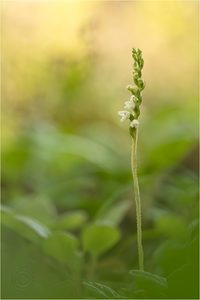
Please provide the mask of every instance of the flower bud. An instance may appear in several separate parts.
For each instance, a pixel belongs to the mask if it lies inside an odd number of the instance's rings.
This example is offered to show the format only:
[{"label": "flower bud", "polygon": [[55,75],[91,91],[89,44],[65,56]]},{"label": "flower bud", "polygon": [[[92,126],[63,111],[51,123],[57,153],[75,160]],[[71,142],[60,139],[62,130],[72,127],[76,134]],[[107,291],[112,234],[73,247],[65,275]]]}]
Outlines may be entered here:
[{"label": "flower bud", "polygon": [[141,56],[142,52],[139,48],[136,48],[137,54],[139,56]]},{"label": "flower bud", "polygon": [[133,119],[135,120],[131,121],[130,126],[132,128],[138,128],[139,124],[139,121],[137,119]]},{"label": "flower bud", "polygon": [[132,95],[130,99],[130,100],[134,102],[135,104],[139,102],[139,100],[136,96]]},{"label": "flower bud", "polygon": [[139,63],[141,70],[143,68],[144,64],[144,60],[141,58]]},{"label": "flower bud", "polygon": [[134,86],[130,84],[129,85],[128,84],[126,88],[128,89],[128,90],[132,92],[134,90]]},{"label": "flower bud", "polygon": [[132,51],[132,56],[134,60],[133,67],[133,77],[134,85],[129,84],[126,88],[132,93],[132,94],[129,101],[125,101],[124,108],[128,110],[118,112],[121,118],[121,122],[127,119],[129,119],[130,123],[130,125],[129,129],[130,133],[133,138],[135,137],[136,129],[137,128],[139,124],[138,119],[140,115],[140,107],[142,100],[142,91],[145,87],[145,83],[142,79],[142,70],[144,63],[144,61],[142,57],[142,52],[141,50],[137,48],[133,48]]},{"label": "flower bud", "polygon": [[128,111],[119,111],[118,114],[121,118],[120,122],[121,121],[122,122],[128,119],[129,119],[130,115],[130,112]]},{"label": "flower bud", "polygon": [[142,79],[138,79],[137,81],[138,85],[139,88],[143,90],[145,86],[145,84],[143,80]]}]

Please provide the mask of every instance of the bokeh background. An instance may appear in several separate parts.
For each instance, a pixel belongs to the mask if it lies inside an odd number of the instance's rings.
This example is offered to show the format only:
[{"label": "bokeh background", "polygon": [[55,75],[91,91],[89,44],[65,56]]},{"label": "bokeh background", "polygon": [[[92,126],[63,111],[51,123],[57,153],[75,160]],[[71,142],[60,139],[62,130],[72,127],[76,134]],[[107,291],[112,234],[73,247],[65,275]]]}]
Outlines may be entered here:
[{"label": "bokeh background", "polygon": [[[2,166],[2,298],[42,298],[178,298],[183,299],[198,298],[198,191],[198,1],[4,1],[2,8]],[[128,133],[128,124],[120,123],[117,113],[130,96],[125,87],[132,82],[132,46],[142,49],[145,62],[143,76],[146,82],[140,119],[139,148],[139,175],[143,213],[143,228],[146,276],[129,271],[137,268],[137,253],[135,211],[130,163],[130,137]],[[119,236],[109,246],[105,240],[108,227]],[[105,241],[105,248],[93,259],[93,249]],[[86,246],[86,231],[94,244]],[[167,277],[168,287],[163,285],[162,279]],[[88,229],[94,228],[94,233],[91,238]]]}]

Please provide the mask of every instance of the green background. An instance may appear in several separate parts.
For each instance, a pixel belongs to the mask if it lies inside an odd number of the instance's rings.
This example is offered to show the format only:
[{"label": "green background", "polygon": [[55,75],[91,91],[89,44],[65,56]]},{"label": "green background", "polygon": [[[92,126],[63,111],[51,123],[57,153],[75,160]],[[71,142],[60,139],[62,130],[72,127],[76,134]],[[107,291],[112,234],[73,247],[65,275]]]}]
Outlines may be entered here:
[{"label": "green background", "polygon": [[[2,299],[61,298],[75,298],[198,299],[198,90],[198,1],[23,1],[2,1],[2,215]],[[130,137],[128,131],[128,123],[120,123],[117,113],[130,96],[125,87],[132,82],[132,46],[142,49],[145,62],[143,76],[146,82],[141,109],[138,154],[138,163],[142,205],[143,239],[145,258],[145,272],[138,271],[135,210],[130,163]]]}]

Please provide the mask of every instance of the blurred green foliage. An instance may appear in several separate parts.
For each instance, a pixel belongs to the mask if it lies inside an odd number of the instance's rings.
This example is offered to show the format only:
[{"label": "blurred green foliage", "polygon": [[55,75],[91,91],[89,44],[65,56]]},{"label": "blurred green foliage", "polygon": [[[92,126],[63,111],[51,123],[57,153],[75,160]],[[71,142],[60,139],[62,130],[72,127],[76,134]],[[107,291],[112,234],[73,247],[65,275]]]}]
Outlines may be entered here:
[{"label": "blurred green foliage", "polygon": [[[25,4],[4,4],[3,57],[4,56],[2,94],[5,99],[2,109],[3,124],[2,137],[2,202],[1,213],[2,235],[2,298],[7,299],[53,299],[75,298],[198,299],[198,173],[197,84],[190,79],[196,75],[197,56],[188,49],[184,25],[186,20],[190,47],[196,51],[194,28],[189,24],[195,24],[195,3],[179,2],[151,3],[135,1],[131,3],[114,2],[75,4]],[[145,272],[138,271],[135,214],[130,163],[130,141],[126,127],[120,126],[116,112],[121,107],[120,98],[126,94],[123,88],[131,76],[131,46],[140,43],[144,54],[147,87],[144,96],[144,103],[141,114],[139,145],[139,175],[143,212],[143,232],[145,259]],[[148,37],[141,34],[148,26],[157,30],[150,50]],[[28,13],[29,21],[24,17],[19,20],[20,12]],[[30,6],[38,12],[37,18],[33,17]],[[115,26],[121,19],[122,32]],[[134,27],[134,15],[141,26]],[[115,35],[122,39],[121,49]],[[82,16],[89,11],[87,21]],[[64,31],[56,30],[60,23]],[[42,35],[43,30],[47,37],[46,41]],[[78,27],[77,32],[70,22]],[[30,37],[25,31],[30,28]],[[173,28],[171,21],[177,22]],[[110,24],[111,9],[113,18]],[[147,19],[141,17],[143,12]],[[44,26],[43,19],[48,21]],[[77,39],[79,48],[73,37]],[[163,36],[166,41],[163,46]]]}]

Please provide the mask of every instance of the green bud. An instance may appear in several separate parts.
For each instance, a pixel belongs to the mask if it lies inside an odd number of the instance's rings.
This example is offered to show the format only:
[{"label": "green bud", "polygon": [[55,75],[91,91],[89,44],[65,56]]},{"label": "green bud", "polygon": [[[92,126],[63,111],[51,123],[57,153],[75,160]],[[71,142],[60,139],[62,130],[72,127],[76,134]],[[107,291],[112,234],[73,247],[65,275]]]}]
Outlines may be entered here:
[{"label": "green bud", "polygon": [[136,86],[139,86],[138,82],[138,78],[136,77],[133,78],[133,79]]},{"label": "green bud", "polygon": [[139,96],[138,94],[137,101],[138,105],[140,105],[142,101],[142,99],[141,92]]},{"label": "green bud", "polygon": [[133,78],[137,80],[138,78],[139,80],[139,76],[138,73],[133,73]]},{"label": "green bud", "polygon": [[137,52],[138,56],[141,56],[142,52],[139,48],[137,48]]},{"label": "green bud", "polygon": [[136,97],[138,97],[140,93],[139,89],[137,88],[139,87],[134,87],[131,92],[132,92],[132,94]]},{"label": "green bud", "polygon": [[145,84],[143,80],[142,79],[138,79],[137,82],[138,83],[137,86],[141,89],[143,90],[145,86]]},{"label": "green bud", "polygon": [[127,85],[127,87],[126,88],[130,91],[132,92],[134,90],[134,86],[132,85]]},{"label": "green bud", "polygon": [[133,71],[134,75],[136,72],[140,78],[141,76],[141,74],[140,67],[136,67],[138,68],[132,68],[134,69]]},{"label": "green bud", "polygon": [[137,52],[136,48],[132,48],[132,54],[137,54]]},{"label": "green bud", "polygon": [[138,104],[136,107],[135,105],[134,114],[135,118],[138,118],[140,114],[140,109]]},{"label": "green bud", "polygon": [[141,74],[141,70],[139,70],[137,71],[138,77],[141,77],[142,73]]},{"label": "green bud", "polygon": [[144,65],[144,60],[141,58],[139,62],[140,68],[142,69]]},{"label": "green bud", "polygon": [[135,138],[136,134],[136,128],[129,127],[129,132],[132,137]]},{"label": "green bud", "polygon": [[[134,60],[133,67],[133,80],[135,85],[128,85],[127,88],[132,94],[131,98],[130,100],[134,102],[134,104],[129,113],[129,117],[128,117],[131,122],[134,122],[134,120],[138,120],[138,118],[140,114],[140,107],[142,100],[142,93],[141,93],[145,86],[145,83],[141,77],[142,77],[142,69],[144,65],[144,61],[142,57],[142,52],[141,50],[137,48],[133,48],[132,51],[132,56]],[[130,123],[130,133],[133,137],[135,134],[136,130],[135,126],[132,126],[132,123]]]}]

